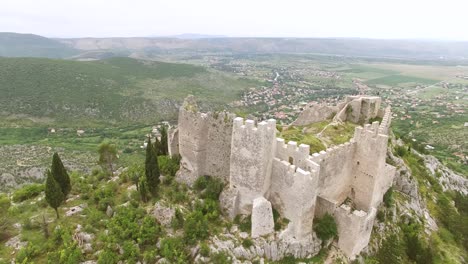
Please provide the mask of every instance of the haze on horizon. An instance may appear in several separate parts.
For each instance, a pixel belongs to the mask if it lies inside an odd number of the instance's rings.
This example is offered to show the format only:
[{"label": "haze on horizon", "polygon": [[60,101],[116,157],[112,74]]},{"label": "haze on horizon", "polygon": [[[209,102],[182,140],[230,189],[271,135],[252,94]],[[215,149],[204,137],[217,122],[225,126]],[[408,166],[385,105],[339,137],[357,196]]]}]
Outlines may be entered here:
[{"label": "haze on horizon", "polygon": [[223,35],[231,37],[349,37],[395,39],[468,40],[468,18],[466,14],[468,3],[464,0],[446,0],[442,1],[426,0],[399,0],[387,1],[365,0],[329,0],[325,1],[299,0],[286,1],[250,0],[222,1],[218,0],[200,0],[196,1],[182,0],[163,1],[159,0],[116,0],[111,2],[102,0],[42,0],[17,0],[2,2],[0,12],[0,32],[32,33],[49,37],[128,37],[167,36],[188,33],[215,35]]}]

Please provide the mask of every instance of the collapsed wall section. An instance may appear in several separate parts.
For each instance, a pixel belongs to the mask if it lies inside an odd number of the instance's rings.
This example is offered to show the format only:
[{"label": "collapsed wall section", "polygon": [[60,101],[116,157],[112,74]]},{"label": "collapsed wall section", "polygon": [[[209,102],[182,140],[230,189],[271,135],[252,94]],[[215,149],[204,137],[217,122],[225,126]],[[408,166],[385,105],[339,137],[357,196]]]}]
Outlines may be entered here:
[{"label": "collapsed wall section", "polygon": [[312,225],[314,216],[317,191],[318,175],[320,167],[311,161],[308,161],[309,171],[304,170],[291,164],[287,161],[273,158],[271,188],[269,198],[272,203],[274,208],[278,210],[282,216],[286,218],[290,221],[286,232],[295,239],[304,239],[312,234]]},{"label": "collapsed wall section", "polygon": [[369,242],[373,224],[376,216],[376,209],[372,208],[367,212],[360,210],[352,210],[352,208],[347,205],[338,203],[336,201],[330,200],[320,196],[317,196],[317,208],[315,216],[322,217],[327,213],[333,216],[336,222],[338,231],[338,246],[346,255],[352,259],[363,250],[362,249],[367,246]]},{"label": "collapsed wall section", "polygon": [[252,201],[256,198],[261,196],[265,197],[270,187],[272,162],[275,148],[276,120],[258,123],[256,127],[254,120],[246,120],[244,125],[243,118],[237,117],[234,121],[232,133],[232,137],[230,161],[230,175],[229,188],[238,190],[238,195],[236,202],[238,207],[236,211],[242,214],[250,214],[252,207]]}]

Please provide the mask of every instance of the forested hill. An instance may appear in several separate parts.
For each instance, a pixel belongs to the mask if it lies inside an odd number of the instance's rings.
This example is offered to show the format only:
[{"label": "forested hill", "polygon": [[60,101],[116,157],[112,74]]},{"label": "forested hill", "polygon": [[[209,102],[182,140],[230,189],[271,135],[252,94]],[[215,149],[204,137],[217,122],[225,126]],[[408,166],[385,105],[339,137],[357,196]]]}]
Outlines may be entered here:
[{"label": "forested hill", "polygon": [[59,41],[36,35],[30,34],[24,34],[0,32],[0,57],[35,57],[58,58],[63,58],[75,55],[79,53],[79,51],[60,42]]},{"label": "forested hill", "polygon": [[25,116],[29,118],[46,118],[63,122],[77,122],[81,120],[140,122],[147,122],[174,118],[180,103],[189,93],[196,95],[204,101],[213,105],[221,105],[236,99],[244,89],[254,86],[255,82],[244,79],[240,79],[218,72],[208,70],[202,67],[184,64],[143,61],[127,58],[112,58],[100,61],[85,62],[36,58],[0,58],[0,117]]}]

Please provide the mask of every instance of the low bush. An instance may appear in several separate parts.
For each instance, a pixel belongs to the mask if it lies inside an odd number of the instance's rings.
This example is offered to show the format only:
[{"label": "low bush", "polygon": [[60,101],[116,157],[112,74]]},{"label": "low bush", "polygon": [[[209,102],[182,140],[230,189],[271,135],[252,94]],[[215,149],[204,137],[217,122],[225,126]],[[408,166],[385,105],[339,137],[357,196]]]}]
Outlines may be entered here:
[{"label": "low bush", "polygon": [[254,245],[254,244],[252,240],[247,238],[248,239],[244,239],[242,242],[242,246],[247,249]]},{"label": "low bush", "polygon": [[334,218],[330,214],[326,213],[323,217],[315,220],[314,226],[314,230],[319,238],[324,242],[328,240],[329,239],[336,237],[337,233],[337,226]]},{"label": "low bush", "polygon": [[393,187],[390,187],[384,195],[383,197],[383,201],[386,207],[390,208],[393,204]]},{"label": "low bush", "polygon": [[223,189],[224,185],[224,184],[221,179],[212,177],[210,176],[201,176],[195,181],[194,185],[194,189],[199,192],[201,198],[205,199],[206,198],[212,199],[215,200],[219,200],[219,197]]},{"label": "low bush", "polygon": [[216,264],[228,264],[232,263],[232,261],[227,253],[223,251],[220,251],[220,252],[213,254],[210,259],[211,259],[211,263]]},{"label": "low bush", "polygon": [[206,239],[209,235],[209,227],[208,222],[204,215],[199,211],[194,211],[188,215],[185,221],[184,226],[184,231],[186,242],[193,245],[196,241]]},{"label": "low bush", "polygon": [[158,163],[160,170],[161,174],[165,176],[166,177],[171,176],[175,176],[176,172],[179,170],[180,164],[180,157],[179,155],[171,157],[169,156],[164,156],[160,155],[162,156],[158,156]]},{"label": "low bush", "polygon": [[234,223],[238,225],[240,230],[243,232],[250,232],[252,223],[251,220],[251,215],[245,216],[237,215],[234,220]]},{"label": "low bush", "polygon": [[171,263],[177,263],[184,264],[189,262],[189,255],[187,251],[186,250],[185,245],[182,239],[178,237],[169,237],[171,238],[166,238],[161,241],[160,254],[165,258]]},{"label": "low bush", "polygon": [[200,249],[199,251],[201,256],[208,257],[210,254],[210,248],[207,243],[204,242],[200,244]]},{"label": "low bush", "polygon": [[33,198],[37,196],[43,192],[45,188],[44,184],[29,184],[17,190],[13,193],[12,198],[13,202],[22,202],[29,199]]}]

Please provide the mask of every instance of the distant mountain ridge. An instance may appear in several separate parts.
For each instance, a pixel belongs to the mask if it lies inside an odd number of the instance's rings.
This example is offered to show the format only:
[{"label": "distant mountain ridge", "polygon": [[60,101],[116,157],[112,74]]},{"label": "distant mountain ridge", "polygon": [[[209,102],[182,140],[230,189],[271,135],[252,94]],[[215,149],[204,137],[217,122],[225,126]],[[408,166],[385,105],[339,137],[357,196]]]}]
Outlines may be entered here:
[{"label": "distant mountain ridge", "polygon": [[217,35],[185,34],[163,37],[81,38],[53,39],[31,34],[0,33],[0,56],[9,57],[34,57],[63,58],[80,57],[80,54],[93,51],[95,59],[101,59],[102,55],[95,54],[105,54],[106,58],[111,52],[120,56],[127,56],[133,52],[137,52],[145,57],[151,58],[161,53],[178,53],[182,52],[199,54],[210,53],[255,54],[284,53],[294,53],[298,54],[307,53],[359,57],[368,57],[406,59],[437,60],[453,60],[468,61],[468,42],[433,41],[425,40],[394,40],[350,38],[234,38]]},{"label": "distant mountain ridge", "polygon": [[24,34],[5,32],[0,32],[0,56],[5,57],[34,57],[57,58],[64,58],[78,54],[80,52],[72,47],[56,40],[32,34]]},{"label": "distant mountain ridge", "polygon": [[387,58],[410,59],[431,59],[468,60],[468,42],[448,42],[413,40],[393,40],[346,38],[221,38],[150,38],[136,37],[134,38],[93,38],[57,39],[61,42],[77,49],[84,50],[123,50],[144,51],[148,53],[169,52],[194,52],[198,53],[213,52],[238,53],[242,54],[249,53],[309,53],[352,56]]}]

